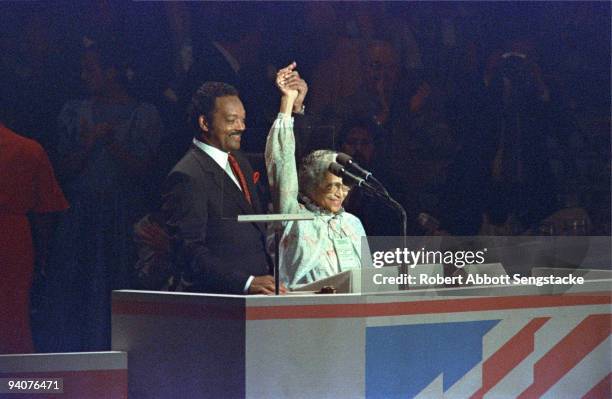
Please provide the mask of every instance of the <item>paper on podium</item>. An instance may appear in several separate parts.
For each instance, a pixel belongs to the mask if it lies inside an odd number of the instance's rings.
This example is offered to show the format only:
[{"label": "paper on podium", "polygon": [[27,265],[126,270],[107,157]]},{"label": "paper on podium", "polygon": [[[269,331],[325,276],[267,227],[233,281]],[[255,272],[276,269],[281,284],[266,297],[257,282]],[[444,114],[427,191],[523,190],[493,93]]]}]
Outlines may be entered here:
[{"label": "paper on podium", "polygon": [[[336,293],[369,293],[392,292],[401,291],[403,284],[389,284],[391,283],[378,284],[374,281],[381,281],[383,277],[396,277],[400,276],[401,270],[399,266],[387,266],[380,268],[374,268],[370,267],[361,269],[354,269],[342,272],[332,276],[307,284],[301,286],[293,291],[318,291],[322,288],[328,286],[332,286],[336,289]],[[408,268],[408,275],[413,276],[416,283],[408,285],[409,289],[420,288],[434,288],[440,285],[421,283],[420,275],[425,275],[430,277],[437,275],[443,276],[443,272],[442,265],[431,264],[415,265]],[[375,279],[378,274],[380,276]]]},{"label": "paper on podium", "polygon": [[354,293],[355,276],[360,275],[360,269],[355,269],[342,272],[332,276],[307,284],[302,285],[292,290],[297,292],[304,291],[315,292],[320,291],[324,287],[333,287],[336,289],[336,293]]}]

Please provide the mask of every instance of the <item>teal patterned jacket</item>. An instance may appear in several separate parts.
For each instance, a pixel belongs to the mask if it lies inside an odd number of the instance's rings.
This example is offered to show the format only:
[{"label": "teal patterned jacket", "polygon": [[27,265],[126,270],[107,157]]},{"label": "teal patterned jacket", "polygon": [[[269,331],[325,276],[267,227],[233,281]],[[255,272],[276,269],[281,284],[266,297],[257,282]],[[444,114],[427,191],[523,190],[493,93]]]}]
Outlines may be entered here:
[{"label": "teal patterned jacket", "polygon": [[[295,157],[295,140],[293,131],[294,117],[279,113],[268,134],[265,153],[265,159],[271,191],[276,211],[280,213],[307,214],[314,216],[313,221],[293,221],[283,222],[279,251],[281,280],[291,289],[331,276],[353,267],[344,268],[339,262],[333,239],[349,238],[354,254],[360,262],[362,257],[362,239],[366,234],[361,221],[355,216],[341,209],[337,214],[321,208],[308,198],[299,194],[297,167]],[[369,259],[369,251],[366,244],[364,251]]]}]

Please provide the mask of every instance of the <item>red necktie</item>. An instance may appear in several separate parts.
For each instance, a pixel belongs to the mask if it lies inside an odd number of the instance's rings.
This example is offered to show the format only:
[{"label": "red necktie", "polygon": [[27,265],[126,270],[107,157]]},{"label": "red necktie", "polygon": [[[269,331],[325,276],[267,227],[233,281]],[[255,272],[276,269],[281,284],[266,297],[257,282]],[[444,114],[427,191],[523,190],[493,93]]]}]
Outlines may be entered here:
[{"label": "red necktie", "polygon": [[231,168],[234,174],[237,178],[241,187],[246,200],[250,204],[252,204],[251,199],[251,195],[249,191],[245,177],[236,159],[232,154],[228,154],[228,159]]}]

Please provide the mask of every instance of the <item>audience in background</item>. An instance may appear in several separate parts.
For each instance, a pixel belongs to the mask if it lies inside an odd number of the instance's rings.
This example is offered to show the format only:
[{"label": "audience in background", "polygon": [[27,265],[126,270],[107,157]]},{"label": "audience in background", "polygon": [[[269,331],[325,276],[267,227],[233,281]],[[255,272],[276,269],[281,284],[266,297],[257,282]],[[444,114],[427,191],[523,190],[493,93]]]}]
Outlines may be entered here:
[{"label": "audience in background", "polygon": [[485,114],[485,121],[489,123],[489,132],[493,140],[491,149],[493,157],[489,178],[490,189],[486,214],[493,224],[503,224],[510,218],[522,226],[519,230],[525,230],[532,224],[542,220],[555,210],[556,204],[555,184],[550,166],[547,148],[547,139],[552,136],[550,114],[550,90],[541,77],[541,72],[534,60],[529,40],[516,40],[509,44],[507,51],[495,58],[493,67],[487,79],[488,114]]},{"label": "audience in background", "polygon": [[89,94],[87,99],[67,102],[59,115],[58,160],[58,173],[61,177],[65,192],[71,203],[71,208],[61,219],[55,236],[52,258],[52,268],[49,272],[53,319],[52,324],[58,328],[59,350],[101,350],[110,346],[110,290],[129,287],[129,273],[135,260],[131,237],[132,225],[145,213],[151,194],[145,177],[155,165],[151,162],[161,138],[163,130],[158,112],[152,105],[138,101],[129,94],[130,69],[120,43],[113,41],[95,41],[82,54],[82,78]]},{"label": "audience in background", "polygon": [[[381,140],[377,140],[376,133],[378,126],[372,121],[368,119],[357,119],[348,121],[341,130],[339,150],[352,157],[355,162],[370,172],[389,190],[392,197],[396,196],[399,186],[395,177],[391,175],[385,153],[381,151],[382,145]],[[396,236],[402,234],[401,223],[401,215],[377,198],[357,188],[349,194],[344,204],[345,209],[359,218],[369,236]]]},{"label": "audience in background", "polygon": [[[128,287],[136,250],[130,236],[133,223],[158,203],[159,184],[191,143],[191,135],[185,135],[186,109],[194,88],[211,79],[236,83],[247,110],[248,133],[242,145],[256,166],[264,147],[265,134],[276,115],[277,97],[272,83],[277,69],[291,60],[300,60],[301,73],[311,85],[304,115],[295,121],[296,151],[298,158],[316,148],[340,148],[371,168],[408,211],[411,235],[424,233],[414,221],[420,212],[427,212],[440,220],[440,229],[456,235],[481,233],[483,224],[507,233],[533,232],[548,215],[559,208],[581,207],[589,213],[591,233],[610,234],[610,142],[609,3],[473,3],[381,2],[371,3],[295,2],[267,4],[221,3],[153,3],[96,1],[85,4],[0,3],[0,107],[6,127],[36,139],[49,154],[71,205],[56,230],[47,270],[50,315],[39,350],[84,350],[109,348],[110,289]],[[382,217],[369,215],[371,198],[354,191],[345,204],[363,219],[367,235],[394,233],[392,223],[378,223]],[[121,46],[106,46],[101,38],[112,33],[121,38]],[[84,34],[91,48],[80,57]],[[86,84],[85,97],[78,83],[81,76]],[[134,62],[124,60],[128,53]]]}]

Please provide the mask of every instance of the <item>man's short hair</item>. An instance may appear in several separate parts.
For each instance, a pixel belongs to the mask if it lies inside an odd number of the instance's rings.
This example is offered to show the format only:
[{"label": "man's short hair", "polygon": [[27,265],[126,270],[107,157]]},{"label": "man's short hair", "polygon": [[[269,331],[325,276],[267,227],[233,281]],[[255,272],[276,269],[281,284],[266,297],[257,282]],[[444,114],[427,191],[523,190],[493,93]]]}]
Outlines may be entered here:
[{"label": "man's short hair", "polygon": [[126,89],[130,91],[134,88],[135,78],[137,72],[134,66],[133,56],[129,54],[128,49],[124,43],[116,37],[112,36],[103,36],[99,37],[86,37],[90,42],[86,44],[82,51],[82,56],[91,52],[96,55],[96,61],[103,70],[115,69],[116,73],[116,80]]},{"label": "man's short hair", "polygon": [[338,148],[342,148],[342,147],[346,142],[350,134],[354,129],[358,128],[364,130],[371,136],[373,143],[376,137],[377,127],[374,122],[371,118],[357,117],[359,118],[348,119],[342,126],[340,132],[338,143]]},{"label": "man's short hair", "polygon": [[197,137],[200,137],[201,131],[198,120],[201,115],[203,114],[209,124],[212,120],[212,114],[215,107],[215,102],[217,98],[227,96],[239,96],[238,90],[234,87],[226,83],[220,82],[205,82],[194,94],[188,110],[188,123],[195,129],[193,134]]},{"label": "man's short hair", "polygon": [[117,38],[112,36],[103,36],[101,37],[86,38],[91,41],[83,48],[83,54],[90,52],[96,53],[98,56],[98,62],[103,69],[115,68],[120,72],[124,71],[130,67],[132,63],[131,57],[125,44]]}]

